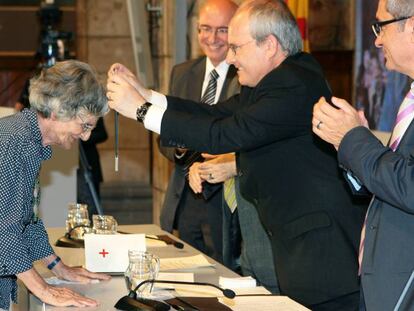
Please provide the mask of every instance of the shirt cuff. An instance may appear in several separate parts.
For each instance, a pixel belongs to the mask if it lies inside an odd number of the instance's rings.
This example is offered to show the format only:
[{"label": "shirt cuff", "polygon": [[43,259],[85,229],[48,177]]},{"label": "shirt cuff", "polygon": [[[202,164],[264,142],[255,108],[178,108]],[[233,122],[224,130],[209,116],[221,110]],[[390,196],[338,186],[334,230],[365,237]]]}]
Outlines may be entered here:
[{"label": "shirt cuff", "polygon": [[166,96],[153,90],[151,90],[151,96],[150,103],[156,106],[167,109],[167,100]]},{"label": "shirt cuff", "polygon": [[351,183],[355,190],[358,191],[362,188],[361,183],[348,171],[346,174],[346,175],[348,179]]},{"label": "shirt cuff", "polygon": [[176,152],[178,151],[176,149],[174,155],[176,159],[180,159],[184,157],[186,154],[186,150],[180,153]]},{"label": "shirt cuff", "polygon": [[153,106],[150,106],[147,112],[144,120],[144,124],[145,128],[158,134],[162,133],[161,132],[161,124],[163,116],[166,110],[166,108],[160,107],[156,105],[151,105]]}]

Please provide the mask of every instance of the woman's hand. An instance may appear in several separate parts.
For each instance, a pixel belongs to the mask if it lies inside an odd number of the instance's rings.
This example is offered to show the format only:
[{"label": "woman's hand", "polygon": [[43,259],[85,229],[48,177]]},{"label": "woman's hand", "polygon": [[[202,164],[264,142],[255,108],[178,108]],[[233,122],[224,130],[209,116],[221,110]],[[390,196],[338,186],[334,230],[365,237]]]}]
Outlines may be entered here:
[{"label": "woman's hand", "polygon": [[17,274],[17,276],[25,285],[28,289],[30,291],[43,302],[55,306],[64,306],[87,307],[95,307],[99,305],[99,304],[96,300],[86,297],[75,292],[70,289],[66,288],[55,287],[47,284],[41,276],[37,272],[33,267],[31,269],[21,273]]},{"label": "woman's hand", "polygon": [[[60,260],[51,270],[58,278],[66,280],[71,281],[82,283],[89,283],[94,280],[101,280],[103,281],[112,279],[109,275],[98,273],[91,272],[83,268],[79,267],[70,267],[65,264]],[[43,262],[47,265],[54,261],[58,257],[54,254],[43,259]]]}]

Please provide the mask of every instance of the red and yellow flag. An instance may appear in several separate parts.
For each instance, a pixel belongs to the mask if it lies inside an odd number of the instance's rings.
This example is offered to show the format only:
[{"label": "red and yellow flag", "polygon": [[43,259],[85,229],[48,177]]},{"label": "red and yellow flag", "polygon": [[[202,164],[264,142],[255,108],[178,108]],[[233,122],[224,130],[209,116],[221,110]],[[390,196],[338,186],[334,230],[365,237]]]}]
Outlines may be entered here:
[{"label": "red and yellow flag", "polygon": [[310,52],[308,37],[308,27],[309,5],[309,0],[285,0],[288,5],[289,8],[295,17],[296,17],[299,29],[301,33],[303,41],[304,51]]}]

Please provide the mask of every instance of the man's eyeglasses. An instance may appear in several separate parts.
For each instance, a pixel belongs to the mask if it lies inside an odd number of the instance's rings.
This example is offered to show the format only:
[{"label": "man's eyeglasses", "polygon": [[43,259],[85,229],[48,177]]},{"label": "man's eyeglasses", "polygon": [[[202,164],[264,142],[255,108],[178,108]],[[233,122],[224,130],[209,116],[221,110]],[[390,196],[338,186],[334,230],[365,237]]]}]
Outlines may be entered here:
[{"label": "man's eyeglasses", "polygon": [[80,125],[82,129],[82,133],[87,133],[85,132],[92,131],[95,127],[95,126],[91,124],[84,121],[80,115],[78,115],[79,119],[83,122]]},{"label": "man's eyeglasses", "polygon": [[407,17],[402,17],[394,19],[390,19],[390,20],[376,22],[372,24],[372,29],[376,37],[380,36],[382,29],[383,26],[396,22],[400,21],[405,20],[411,17],[412,16],[405,16]]},{"label": "man's eyeglasses", "polygon": [[205,35],[209,35],[214,34],[218,36],[223,36],[228,34],[228,27],[220,27],[216,28],[205,25],[200,25],[198,28],[198,32],[201,34]]},{"label": "man's eyeglasses", "polygon": [[248,45],[250,43],[255,41],[255,39],[253,39],[243,44],[237,45],[233,44],[229,44],[229,48],[234,54],[235,55],[236,55],[238,50],[244,46]]}]

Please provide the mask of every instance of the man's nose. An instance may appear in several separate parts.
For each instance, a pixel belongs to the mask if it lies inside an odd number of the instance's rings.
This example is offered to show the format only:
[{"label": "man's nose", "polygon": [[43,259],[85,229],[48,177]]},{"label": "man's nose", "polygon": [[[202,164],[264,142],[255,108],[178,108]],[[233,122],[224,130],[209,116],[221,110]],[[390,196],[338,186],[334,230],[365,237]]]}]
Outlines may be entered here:
[{"label": "man's nose", "polygon": [[217,32],[216,30],[212,30],[208,33],[208,37],[207,37],[209,42],[215,42],[217,38]]},{"label": "man's nose", "polygon": [[80,137],[82,141],[86,141],[90,138],[91,132],[89,129],[88,131],[84,132],[80,135]]},{"label": "man's nose", "polygon": [[374,43],[377,48],[381,48],[382,46],[382,34],[380,33],[375,39]]},{"label": "man's nose", "polygon": [[226,58],[226,62],[229,64],[234,64],[235,60],[235,56],[232,50],[229,48],[227,52]]}]

